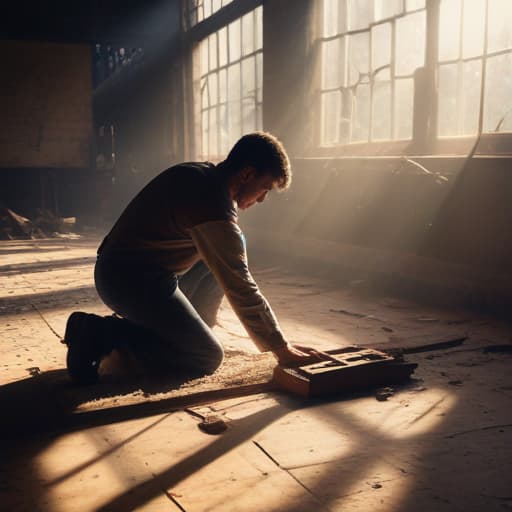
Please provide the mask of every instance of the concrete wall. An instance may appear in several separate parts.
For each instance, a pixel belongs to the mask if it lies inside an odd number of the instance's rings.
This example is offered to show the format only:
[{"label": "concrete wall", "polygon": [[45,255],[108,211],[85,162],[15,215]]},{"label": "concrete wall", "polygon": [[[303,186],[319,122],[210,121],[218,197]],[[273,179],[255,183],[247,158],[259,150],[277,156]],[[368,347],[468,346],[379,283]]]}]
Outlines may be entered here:
[{"label": "concrete wall", "polygon": [[89,166],[92,128],[91,46],[84,44],[61,44],[42,42],[0,41],[0,51],[2,66],[2,79],[0,83],[0,109],[2,116],[0,127],[0,168],[32,167],[45,168],[83,168]]},{"label": "concrete wall", "polygon": [[[435,148],[440,154],[435,157],[418,157],[415,147],[361,149],[350,157],[339,152],[321,158],[315,150],[315,91],[306,85],[315,74],[315,64],[318,60],[317,48],[304,42],[307,27],[315,26],[315,2],[282,0],[272,0],[265,3],[264,108],[264,128],[283,140],[292,158],[294,177],[292,188],[283,194],[274,194],[267,203],[241,216],[251,249],[273,252],[288,261],[301,261],[307,265],[352,278],[374,278],[387,285],[401,286],[418,297],[422,289],[437,300],[452,299],[467,304],[507,312],[512,304],[512,176],[511,172],[512,146],[504,137],[481,138],[476,157],[466,159],[476,140],[469,140],[455,148]],[[432,173],[428,174],[401,156],[406,154]],[[449,155],[456,148],[460,156]],[[479,157],[478,152],[491,156]]]},{"label": "concrete wall", "polygon": [[[93,106],[95,133],[102,126],[114,128],[115,160],[106,164],[104,169],[98,168],[96,173],[111,176],[113,184],[104,196],[109,216],[116,217],[141,187],[158,173],[184,159],[183,139],[185,130],[183,120],[183,83],[181,47],[181,17],[180,2],[164,2],[157,0],[154,6],[139,21],[143,29],[155,25],[157,32],[144,48],[144,58],[121,69],[98,86],[93,93]],[[102,149],[96,146],[94,152],[96,156]]]}]

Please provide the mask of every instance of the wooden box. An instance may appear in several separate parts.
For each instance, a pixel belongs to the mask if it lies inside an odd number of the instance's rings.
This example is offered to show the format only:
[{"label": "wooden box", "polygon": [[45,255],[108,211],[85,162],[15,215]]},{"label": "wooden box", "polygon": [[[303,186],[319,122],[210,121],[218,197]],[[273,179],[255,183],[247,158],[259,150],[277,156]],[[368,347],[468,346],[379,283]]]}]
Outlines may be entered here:
[{"label": "wooden box", "polygon": [[325,351],[331,359],[296,367],[285,367],[280,365],[275,368],[273,378],[279,388],[306,397],[315,397],[330,396],[342,393],[402,382],[408,379],[418,364],[402,362],[390,355],[373,349],[351,346],[337,349]]}]

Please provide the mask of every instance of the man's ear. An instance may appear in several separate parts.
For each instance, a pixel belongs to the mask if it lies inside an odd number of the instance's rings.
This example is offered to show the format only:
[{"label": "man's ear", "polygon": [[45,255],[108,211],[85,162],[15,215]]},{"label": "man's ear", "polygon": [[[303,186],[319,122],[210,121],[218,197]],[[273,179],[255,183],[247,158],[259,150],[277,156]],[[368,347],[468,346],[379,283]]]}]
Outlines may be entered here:
[{"label": "man's ear", "polygon": [[253,167],[249,166],[246,166],[240,173],[240,181],[243,183],[247,183],[254,176],[256,171]]}]

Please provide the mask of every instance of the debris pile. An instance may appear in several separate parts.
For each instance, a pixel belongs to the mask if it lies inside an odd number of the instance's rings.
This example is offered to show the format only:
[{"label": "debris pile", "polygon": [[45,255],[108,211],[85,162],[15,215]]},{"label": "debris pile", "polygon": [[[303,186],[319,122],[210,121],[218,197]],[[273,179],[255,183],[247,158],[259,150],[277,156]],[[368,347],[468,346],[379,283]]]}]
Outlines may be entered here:
[{"label": "debris pile", "polygon": [[59,217],[49,210],[45,209],[37,209],[35,215],[32,220],[18,214],[9,208],[0,204],[0,239],[4,240],[23,239],[46,238],[56,236],[62,233],[68,233],[72,232],[76,225],[76,217]]}]

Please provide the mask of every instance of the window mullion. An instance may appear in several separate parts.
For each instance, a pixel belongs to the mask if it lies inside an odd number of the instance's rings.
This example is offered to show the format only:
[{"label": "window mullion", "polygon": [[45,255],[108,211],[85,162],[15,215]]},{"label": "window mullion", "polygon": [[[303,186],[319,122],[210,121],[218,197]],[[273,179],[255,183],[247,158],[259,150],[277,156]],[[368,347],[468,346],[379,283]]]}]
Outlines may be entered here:
[{"label": "window mullion", "polygon": [[488,40],[488,20],[489,4],[489,0],[486,0],[485,6],[484,27],[484,41],[482,59],[481,77],[480,100],[479,116],[478,127],[478,134],[481,135],[483,130],[484,102],[485,102],[485,88],[486,80],[487,62]]},{"label": "window mullion", "polygon": [[464,133],[463,105],[464,101],[464,97],[463,80],[462,82],[464,64],[463,57],[464,14],[465,0],[461,0],[461,5],[459,21],[460,28],[459,33],[459,43],[457,67],[457,94],[456,98],[457,112],[457,134],[460,135]]},{"label": "window mullion", "polygon": [[391,124],[390,122],[391,139],[394,139],[396,134],[396,119],[395,104],[396,82],[396,68],[395,64],[396,48],[396,19],[393,19],[391,23],[391,44],[390,67],[390,90],[391,88],[390,97],[390,104],[391,102],[390,110]]},{"label": "window mullion", "polygon": [[372,142],[373,138],[373,105],[374,83],[374,77],[372,72],[373,68],[373,54],[372,50],[373,46],[373,32],[370,27],[368,41],[369,47],[368,51],[369,59],[369,67],[368,71],[369,87],[370,92],[369,97],[370,104],[369,107],[369,118],[368,141]]}]

